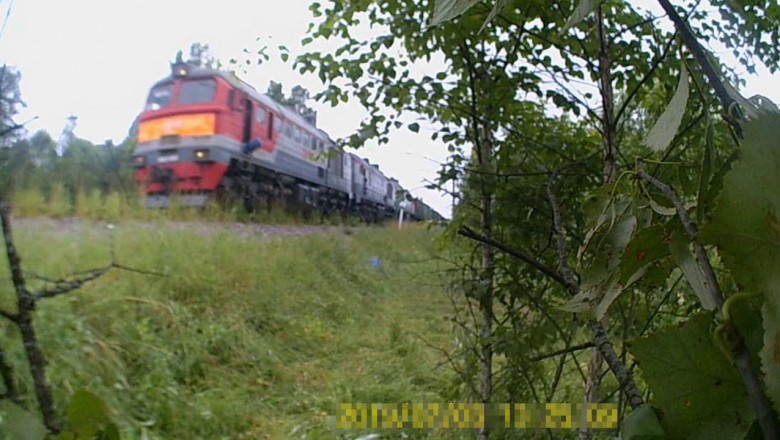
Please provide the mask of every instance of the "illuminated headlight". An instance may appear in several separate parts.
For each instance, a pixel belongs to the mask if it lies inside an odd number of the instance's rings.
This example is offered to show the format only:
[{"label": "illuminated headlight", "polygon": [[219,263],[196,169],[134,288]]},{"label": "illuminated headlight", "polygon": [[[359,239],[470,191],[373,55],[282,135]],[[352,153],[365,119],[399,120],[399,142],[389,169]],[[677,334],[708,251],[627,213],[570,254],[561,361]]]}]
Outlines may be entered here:
[{"label": "illuminated headlight", "polygon": [[138,156],[133,157],[132,162],[133,166],[137,168],[140,168],[145,166],[145,157],[140,155]]},{"label": "illuminated headlight", "polygon": [[199,149],[194,152],[195,161],[208,161],[209,159],[209,150],[207,149]]}]

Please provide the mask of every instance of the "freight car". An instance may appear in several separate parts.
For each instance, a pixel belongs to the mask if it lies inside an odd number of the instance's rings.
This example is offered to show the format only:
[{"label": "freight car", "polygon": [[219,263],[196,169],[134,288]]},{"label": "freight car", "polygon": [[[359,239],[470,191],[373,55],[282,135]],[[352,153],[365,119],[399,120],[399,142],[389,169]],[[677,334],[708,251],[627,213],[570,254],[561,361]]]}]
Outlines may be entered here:
[{"label": "freight car", "polygon": [[[144,110],[139,117],[137,145],[132,159],[136,178],[145,191],[147,207],[167,207],[173,194],[186,206],[203,207],[213,199],[239,200],[250,211],[276,203],[309,211],[315,210],[325,214],[335,212],[356,214],[368,222],[396,215],[405,192],[397,180],[384,175],[376,164],[339,148],[326,132],[316,127],[315,122],[280,104],[230,73],[179,62],[171,64],[171,74],[151,87]],[[421,201],[415,199],[410,217],[420,220],[439,220],[441,216]]]}]

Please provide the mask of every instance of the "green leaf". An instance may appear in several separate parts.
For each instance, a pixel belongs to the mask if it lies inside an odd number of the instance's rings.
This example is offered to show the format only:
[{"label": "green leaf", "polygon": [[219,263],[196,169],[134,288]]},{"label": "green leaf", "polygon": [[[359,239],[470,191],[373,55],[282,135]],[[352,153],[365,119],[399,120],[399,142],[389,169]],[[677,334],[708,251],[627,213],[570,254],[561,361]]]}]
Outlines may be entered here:
[{"label": "green leaf", "polygon": [[80,438],[90,438],[103,431],[109,429],[112,422],[108,414],[107,407],[102,399],[86,390],[79,390],[73,396],[67,411],[68,429],[76,434]]},{"label": "green leaf", "polygon": [[587,198],[584,204],[583,209],[592,220],[592,225],[586,234],[583,243],[578,251],[577,260],[582,261],[584,253],[591,247],[591,241],[597,236],[606,232],[610,231],[618,218],[624,214],[631,204],[631,200],[613,200],[612,191],[614,188],[613,184],[603,187]]},{"label": "green leaf", "polygon": [[[595,252],[596,256],[592,264],[584,271],[581,286],[581,292],[569,301],[558,308],[574,313],[587,313],[597,319],[601,319],[615,299],[629,286],[638,280],[647,269],[647,265],[638,269],[626,283],[620,283],[620,275],[619,266],[620,258],[627,246],[636,227],[637,219],[631,212],[619,218],[611,220],[610,226]],[[607,220],[599,219],[600,224]]]},{"label": "green leaf", "polygon": [[688,73],[686,69],[682,69],[678,86],[674,95],[667,108],[658,120],[653,128],[644,140],[644,144],[656,152],[664,151],[670,145],[680,126],[686,109],[689,95]]},{"label": "green leaf", "polygon": [[637,361],[643,377],[653,391],[654,405],[662,411],[661,423],[670,438],[727,439],[738,438],[747,431],[755,416],[743,385],[735,370],[726,358],[714,344],[710,328],[712,321],[708,313],[695,316],[683,325],[668,328],[659,333],[631,342],[629,349]]},{"label": "green leaf", "polygon": [[478,0],[436,0],[434,10],[432,21],[430,26],[435,26],[439,24],[453,19],[459,16],[469,9],[472,6],[478,2]]},{"label": "green leaf", "polygon": [[635,409],[629,414],[624,423],[621,438],[625,440],[642,440],[665,439],[667,437],[655,411],[649,404],[644,404]]},{"label": "green leaf", "polygon": [[41,440],[45,438],[47,434],[47,430],[41,421],[35,416],[29,412],[8,400],[4,400],[0,402],[0,438],[20,440]]},{"label": "green leaf", "polygon": [[713,170],[714,140],[714,128],[713,123],[708,112],[707,117],[707,126],[704,155],[702,159],[701,168],[699,188],[697,199],[697,219],[698,223],[703,224],[707,205],[707,197],[712,176]]},{"label": "green leaf", "polygon": [[714,298],[709,290],[705,281],[704,275],[697,261],[694,257],[689,249],[689,241],[687,236],[682,230],[677,230],[672,235],[672,239],[669,248],[683,274],[705,310],[711,311],[717,308]]},{"label": "green leaf", "polygon": [[568,31],[572,27],[578,24],[597,9],[599,7],[603,0],[579,0],[581,1],[568,19],[566,24],[559,34],[562,35]]},{"label": "green leaf", "polygon": [[621,257],[620,266],[620,278],[621,282],[625,282],[644,266],[648,264],[670,255],[668,243],[671,238],[670,223],[656,224],[645,228],[637,232],[632,238]]},{"label": "green leaf", "polygon": [[677,215],[676,209],[672,207],[667,207],[660,204],[651,199],[650,199],[649,203],[652,210],[660,215],[665,216],[673,216]]},{"label": "green leaf", "polygon": [[495,18],[507,4],[509,0],[497,0],[496,3],[478,32],[481,33],[490,22],[492,22]]},{"label": "green leaf", "polygon": [[732,164],[732,169],[725,176],[721,193],[716,200],[711,222],[703,227],[699,234],[703,241],[718,246],[724,264],[730,271],[741,290],[760,292],[764,295],[762,314],[764,329],[763,345],[760,355],[768,393],[776,410],[780,411],[780,270],[780,222],[780,190],[780,142],[776,130],[780,123],[780,114],[775,112],[758,112],[756,117],[744,121],[742,126],[744,138],[741,147],[741,157]]},{"label": "green leaf", "polygon": [[417,133],[419,132],[420,126],[418,123],[412,123],[408,125],[408,127],[409,129],[414,132]]}]

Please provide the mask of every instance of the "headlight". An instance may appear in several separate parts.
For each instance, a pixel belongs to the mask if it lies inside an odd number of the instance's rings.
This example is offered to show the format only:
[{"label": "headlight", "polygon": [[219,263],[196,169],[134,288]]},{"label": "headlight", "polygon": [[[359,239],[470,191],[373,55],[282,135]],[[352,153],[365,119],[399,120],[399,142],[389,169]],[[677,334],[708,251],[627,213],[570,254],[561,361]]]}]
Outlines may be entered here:
[{"label": "headlight", "polygon": [[132,160],[132,163],[133,167],[140,168],[145,166],[145,156],[140,155],[138,156],[134,156]]},{"label": "headlight", "polygon": [[208,149],[198,149],[200,150],[195,150],[194,155],[195,161],[197,162],[208,161],[210,156],[209,151]]}]

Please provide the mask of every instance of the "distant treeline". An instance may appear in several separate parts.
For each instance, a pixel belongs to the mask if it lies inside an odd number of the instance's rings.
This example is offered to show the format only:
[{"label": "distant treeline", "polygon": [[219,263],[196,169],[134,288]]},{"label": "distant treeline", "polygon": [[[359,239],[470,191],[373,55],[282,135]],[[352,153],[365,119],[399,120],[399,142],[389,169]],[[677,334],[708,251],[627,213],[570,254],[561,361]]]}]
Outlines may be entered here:
[{"label": "distant treeline", "polygon": [[112,193],[118,193],[127,198],[137,197],[137,191],[129,161],[135,146],[135,138],[129,135],[119,146],[110,141],[97,145],[87,140],[74,137],[64,145],[61,154],[57,150],[57,143],[48,132],[41,130],[26,138],[18,139],[2,152],[4,173],[12,193],[33,190],[38,190],[47,200],[55,188],[63,188],[67,199],[73,207],[79,193],[86,194],[97,193],[104,197]]}]

